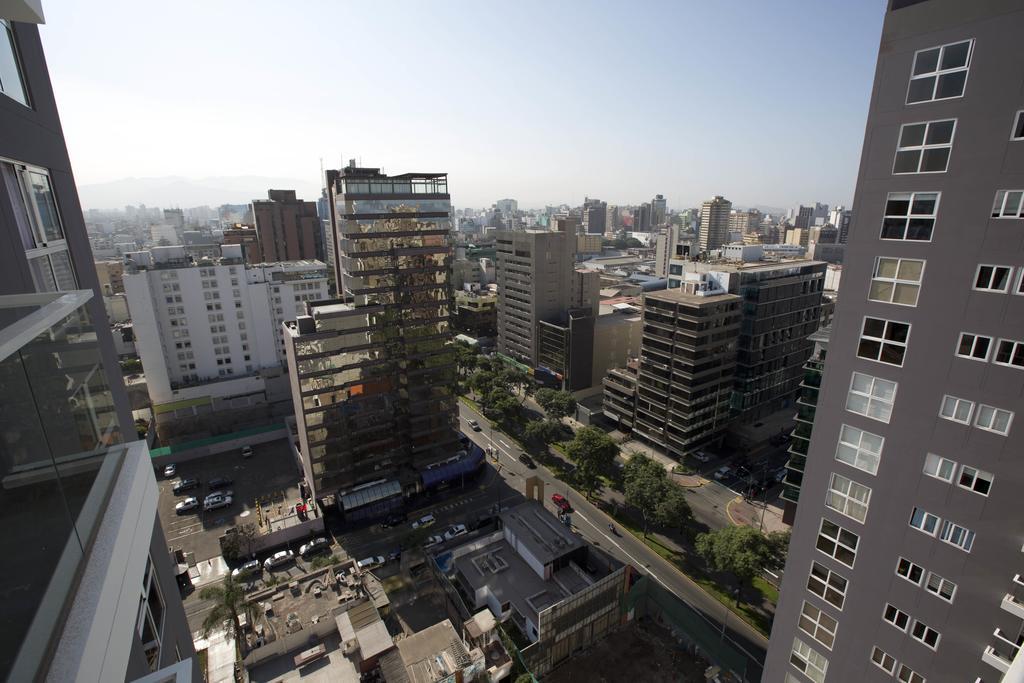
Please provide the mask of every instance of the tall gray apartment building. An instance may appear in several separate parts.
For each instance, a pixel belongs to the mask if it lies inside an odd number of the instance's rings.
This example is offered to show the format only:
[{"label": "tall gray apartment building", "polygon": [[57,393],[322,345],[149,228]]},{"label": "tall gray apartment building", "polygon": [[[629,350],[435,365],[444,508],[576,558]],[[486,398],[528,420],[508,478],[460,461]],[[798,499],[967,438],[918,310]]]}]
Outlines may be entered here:
[{"label": "tall gray apartment building", "polygon": [[417,471],[455,452],[456,378],[451,326],[454,304],[450,280],[451,258],[451,209],[445,173],[410,173],[388,177],[378,169],[350,167],[326,171],[339,299],[307,304],[307,314],[285,325],[285,344],[305,477],[318,499],[382,478],[400,484],[405,491],[415,486]]},{"label": "tall gray apartment building", "polygon": [[844,266],[843,283],[816,408],[791,545],[764,674],[765,681],[902,681],[910,683],[1024,681],[1020,651],[1024,608],[1024,522],[1020,502],[1024,426],[1014,415],[1024,411],[1024,212],[1024,5],[1015,0],[890,0],[884,22]]},{"label": "tall gray apartment building", "polygon": [[699,235],[699,245],[702,251],[714,250],[729,242],[730,215],[732,207],[732,203],[721,196],[716,196],[710,200],[704,202],[700,212]]},{"label": "tall gray apartment building", "polygon": [[102,302],[102,297],[37,27],[43,20],[38,2],[6,2],[0,12],[0,304],[0,435],[0,593],[4,594],[0,620],[0,679],[14,681],[132,681],[152,674],[162,681],[199,680],[199,669],[175,578],[176,571],[157,514],[158,490],[148,448],[137,436]]}]

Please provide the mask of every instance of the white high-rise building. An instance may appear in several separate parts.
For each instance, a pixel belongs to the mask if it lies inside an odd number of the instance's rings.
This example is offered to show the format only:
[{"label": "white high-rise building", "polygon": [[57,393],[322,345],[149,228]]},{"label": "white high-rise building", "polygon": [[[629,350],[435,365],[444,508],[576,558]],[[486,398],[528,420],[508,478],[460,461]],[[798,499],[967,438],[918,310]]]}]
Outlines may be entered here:
[{"label": "white high-rise building", "polygon": [[222,397],[262,392],[260,370],[282,366],[285,358],[282,324],[305,312],[305,302],[328,298],[327,269],[321,261],[307,260],[253,265],[244,265],[240,245],[223,245],[220,259],[191,260],[182,247],[166,247],[129,254],[124,284],[136,338],[136,346],[142,362],[150,396],[155,405],[197,397],[192,387],[203,386],[202,396],[211,395],[208,383],[219,382],[212,395]]}]

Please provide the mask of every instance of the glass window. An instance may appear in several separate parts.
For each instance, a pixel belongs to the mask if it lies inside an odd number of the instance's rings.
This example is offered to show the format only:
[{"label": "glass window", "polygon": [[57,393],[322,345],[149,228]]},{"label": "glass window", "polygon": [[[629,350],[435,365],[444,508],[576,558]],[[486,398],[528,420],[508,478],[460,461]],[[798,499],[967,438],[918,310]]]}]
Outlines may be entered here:
[{"label": "glass window", "polygon": [[807,584],[809,590],[840,610],[843,608],[847,586],[847,581],[844,577],[813,561]]},{"label": "glass window", "polygon": [[889,422],[894,402],[897,383],[858,372],[854,372],[847,398],[846,409],[852,412],[887,423]]},{"label": "glass window", "polygon": [[1021,201],[1024,196],[1024,190],[998,190],[993,203],[992,214],[992,218],[1008,218],[1013,219],[1020,218],[1024,209],[1024,202]]},{"label": "glass window", "polygon": [[884,441],[883,437],[844,424],[841,428],[835,459],[873,475],[877,473]]},{"label": "glass window", "polygon": [[804,601],[798,623],[798,627],[828,649],[832,649],[838,624],[836,620],[808,602]]},{"label": "glass window", "polygon": [[939,633],[918,620],[915,620],[911,629],[911,635],[916,639],[933,650],[937,649],[937,647],[940,637]]},{"label": "glass window", "polygon": [[815,683],[824,683],[829,661],[815,650],[798,638],[794,638],[793,647],[790,660],[793,665]]},{"label": "glass window", "polygon": [[865,521],[869,505],[871,492],[870,488],[841,475],[833,473],[830,482],[825,501],[826,506],[861,523]]},{"label": "glass window", "polygon": [[973,288],[977,290],[1002,293],[1007,291],[1011,278],[1012,268],[1008,266],[988,265],[983,265],[978,266]]},{"label": "glass window", "polygon": [[29,104],[14,39],[12,28],[8,20],[0,19],[0,92],[20,103],[27,106]]},{"label": "glass window", "polygon": [[969,424],[974,407],[974,403],[967,400],[945,395],[940,408],[940,416],[946,419],[964,424]]},{"label": "glass window", "polygon": [[857,353],[858,357],[898,366],[902,366],[908,341],[911,324],[901,322],[869,317],[865,317]]},{"label": "glass window", "polygon": [[940,173],[947,171],[956,124],[956,119],[908,124],[902,125],[893,168],[893,174]]},{"label": "glass window", "polygon": [[915,54],[906,102],[909,104],[961,97],[965,88],[973,45],[973,39],[919,51]]},{"label": "glass window", "polygon": [[1011,140],[1019,141],[1020,140],[1024,140],[1024,109],[1016,113],[1013,126],[1011,132]]},{"label": "glass window", "polygon": [[827,519],[822,518],[821,524],[816,545],[816,549],[850,567],[854,565],[859,536],[843,528]]},{"label": "glass window", "polygon": [[880,239],[922,241],[931,241],[940,195],[936,192],[919,192],[917,193],[889,193],[887,198]]},{"label": "glass window", "polygon": [[994,478],[993,474],[964,465],[961,469],[960,476],[957,483],[960,487],[980,494],[984,496],[988,495]]},{"label": "glass window", "polygon": [[946,601],[952,603],[954,598],[957,586],[955,583],[943,578],[934,572],[929,572],[928,578],[925,585],[926,590]]},{"label": "glass window", "polygon": [[940,520],[938,517],[919,508],[913,508],[911,519],[909,523],[912,527],[930,535],[934,536],[938,529]]},{"label": "glass window", "polygon": [[871,661],[877,666],[890,675],[894,673],[896,666],[896,660],[890,655],[877,647],[874,647],[871,656]]},{"label": "glass window", "polygon": [[906,631],[909,625],[910,619],[909,615],[891,604],[886,604],[883,613],[883,619],[895,627],[902,631]]},{"label": "glass window", "polygon": [[975,426],[981,429],[994,432],[1003,435],[1009,434],[1008,433],[1013,416],[1012,412],[982,404],[978,408]]},{"label": "glass window", "polygon": [[28,169],[24,174],[28,182],[29,195],[36,210],[36,214],[39,223],[38,227],[42,241],[47,242],[64,239],[63,232],[48,174],[35,170]]},{"label": "glass window", "polygon": [[878,257],[875,262],[875,267],[869,291],[869,300],[901,305],[916,306],[925,264],[925,260],[911,259],[904,259],[893,257]]},{"label": "glass window", "polygon": [[896,572],[896,574],[916,585],[920,585],[924,576],[924,568],[902,557],[899,557]]},{"label": "glass window", "polygon": [[931,453],[927,453],[924,468],[924,473],[948,483],[952,482],[956,469],[956,462]]},{"label": "glass window", "polygon": [[957,356],[970,359],[982,361],[987,361],[988,359],[992,341],[991,337],[984,336],[967,333],[961,333],[956,352]]},{"label": "glass window", "polygon": [[1024,368],[1024,342],[1004,339],[1000,339],[997,346],[993,362],[997,364],[1020,368]]},{"label": "glass window", "polygon": [[902,683],[926,683],[926,679],[911,669],[906,665],[904,664],[900,666],[897,678]]},{"label": "glass window", "polygon": [[945,542],[957,547],[967,552],[971,550],[975,536],[974,532],[947,520],[943,522],[939,538]]}]

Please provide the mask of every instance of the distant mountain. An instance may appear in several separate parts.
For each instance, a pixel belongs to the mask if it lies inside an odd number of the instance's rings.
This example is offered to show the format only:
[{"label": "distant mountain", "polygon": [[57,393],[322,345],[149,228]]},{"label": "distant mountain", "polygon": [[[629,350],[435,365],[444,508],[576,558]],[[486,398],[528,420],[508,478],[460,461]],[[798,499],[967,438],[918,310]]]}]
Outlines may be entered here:
[{"label": "distant mountain", "polygon": [[224,204],[240,204],[267,197],[267,189],[294,189],[301,198],[315,201],[320,195],[320,189],[314,181],[256,176],[227,176],[193,179],[177,176],[166,177],[126,178],[103,183],[80,185],[78,189],[83,209],[115,209],[130,205],[142,204],[164,208],[188,208],[206,205],[214,207]]}]

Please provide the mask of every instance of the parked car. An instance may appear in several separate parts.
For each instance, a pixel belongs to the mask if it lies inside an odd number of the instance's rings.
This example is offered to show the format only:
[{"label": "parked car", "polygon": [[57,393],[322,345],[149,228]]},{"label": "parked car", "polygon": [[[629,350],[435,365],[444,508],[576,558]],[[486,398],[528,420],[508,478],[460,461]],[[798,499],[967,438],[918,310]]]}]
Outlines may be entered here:
[{"label": "parked car", "polygon": [[713,473],[713,479],[720,480],[724,479],[731,474],[731,466],[722,466]]},{"label": "parked car", "polygon": [[709,462],[712,458],[709,454],[702,450],[698,450],[691,454],[691,458],[692,457],[699,462],[704,463]]},{"label": "parked car", "polygon": [[294,560],[294,553],[289,550],[284,550],[276,553],[265,560],[263,566],[265,570],[270,571],[286,564]]},{"label": "parked car", "polygon": [[251,446],[246,445],[241,448],[241,454],[243,458],[250,458],[253,454],[253,450]]},{"label": "parked car", "polygon": [[173,494],[178,495],[185,491],[187,491],[198,487],[200,483],[199,479],[195,478],[188,478],[177,481],[173,486]]},{"label": "parked car", "polygon": [[397,548],[390,552],[387,557],[387,561],[390,562],[400,561],[402,552],[401,548]]},{"label": "parked car", "polygon": [[457,524],[450,527],[444,533],[444,540],[451,540],[459,536],[465,535],[467,532],[467,527],[463,524]]},{"label": "parked car", "polygon": [[318,537],[307,543],[302,545],[299,550],[299,555],[305,558],[317,554],[317,553],[328,552],[330,548],[330,540],[324,537]]},{"label": "parked car", "polygon": [[189,512],[198,508],[199,502],[197,498],[193,496],[190,496],[179,502],[175,506],[176,514],[180,515]]},{"label": "parked car", "polygon": [[232,570],[231,574],[234,579],[246,579],[258,574],[262,573],[262,568],[260,562],[257,560],[251,560]]},{"label": "parked car", "polygon": [[444,542],[445,539],[440,535],[432,535],[426,539],[423,545],[423,549],[428,549]]},{"label": "parked car", "polygon": [[469,425],[473,430],[478,432],[482,430],[477,420],[473,419],[466,420]]},{"label": "parked car", "polygon": [[233,503],[233,499],[231,495],[225,496],[218,495],[212,497],[208,496],[204,501],[203,507],[204,511],[210,511],[222,508],[228,507]]},{"label": "parked car", "polygon": [[426,528],[431,526],[436,523],[436,518],[431,514],[427,514],[412,523],[411,528],[414,530],[422,528]]},{"label": "parked car", "polygon": [[387,516],[381,524],[381,529],[386,529],[397,526],[406,521],[406,515],[397,513]]},{"label": "parked car", "polygon": [[175,477],[177,472],[176,465],[172,463],[165,466],[163,470],[163,477],[167,478]]},{"label": "parked car", "polygon": [[551,499],[555,506],[559,508],[563,512],[569,512],[573,509],[566,498],[560,494],[556,493],[551,496]]},{"label": "parked car", "polygon": [[357,564],[357,568],[362,571],[366,571],[374,569],[384,565],[386,559],[382,556],[371,556],[358,561]]},{"label": "parked car", "polygon": [[206,495],[204,499],[204,503],[211,500],[218,498],[233,497],[234,494],[232,490],[216,490],[218,491],[213,491]]},{"label": "parked car", "polygon": [[527,454],[523,453],[518,458],[521,463],[525,465],[530,469],[535,469],[536,465],[533,459]]},{"label": "parked car", "polygon": [[208,482],[207,486],[212,491],[225,488],[233,483],[233,480],[227,477],[215,477]]}]

